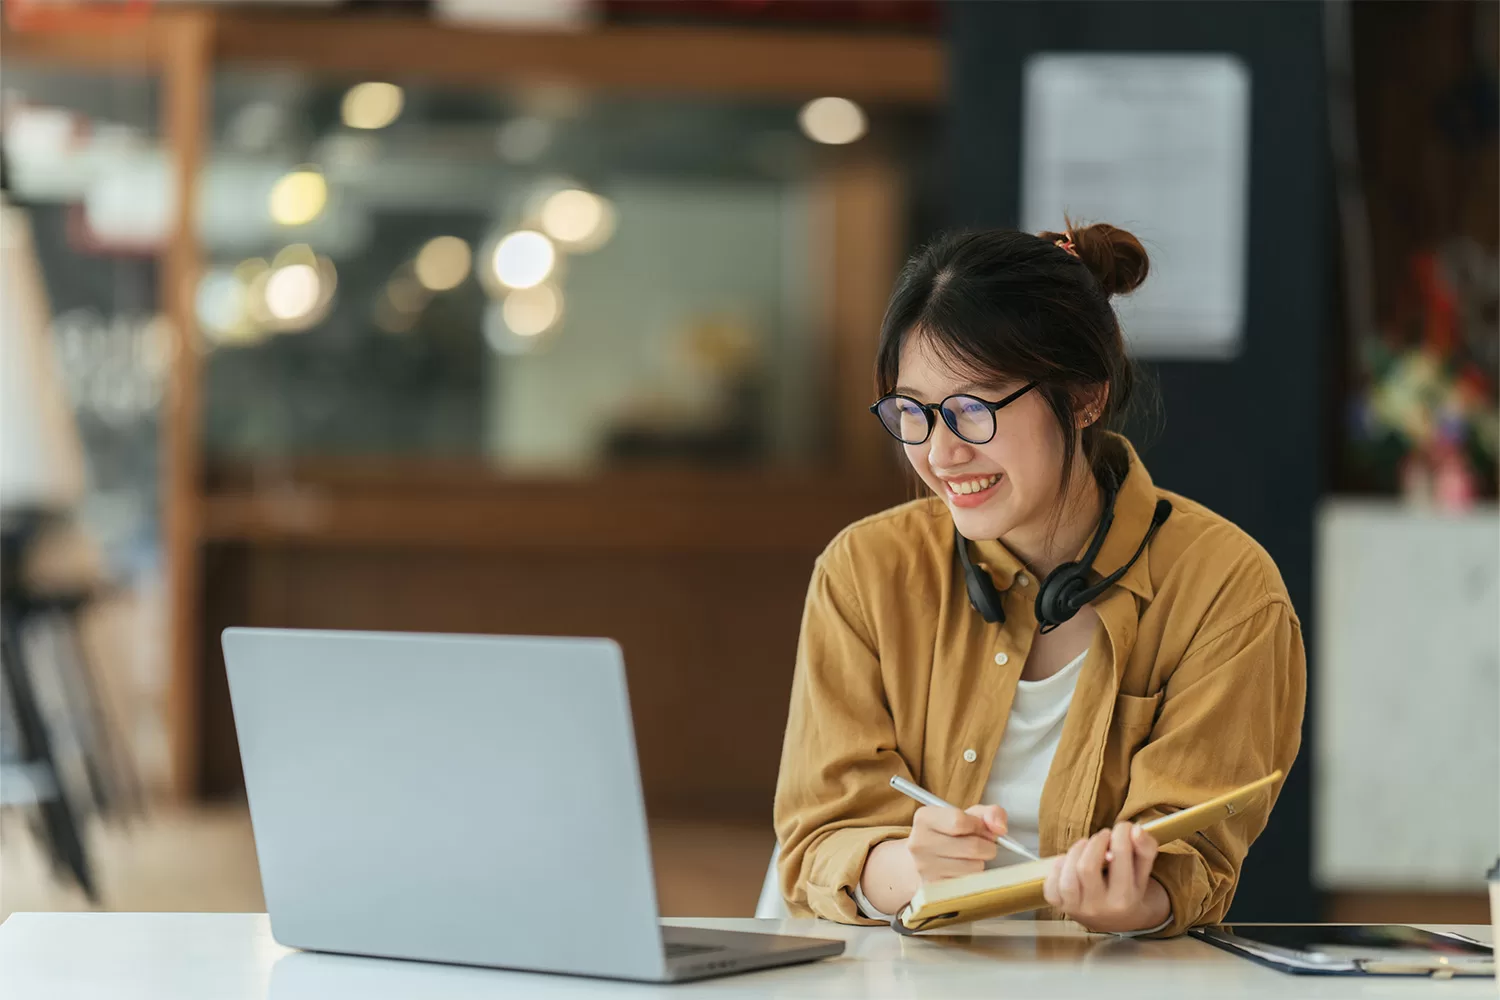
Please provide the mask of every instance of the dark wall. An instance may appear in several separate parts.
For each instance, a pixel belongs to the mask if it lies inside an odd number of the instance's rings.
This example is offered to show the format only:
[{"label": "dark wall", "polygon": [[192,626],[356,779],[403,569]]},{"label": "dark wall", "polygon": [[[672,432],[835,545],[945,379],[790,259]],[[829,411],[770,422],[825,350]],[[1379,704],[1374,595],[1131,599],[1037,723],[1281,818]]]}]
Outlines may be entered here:
[{"label": "dark wall", "polygon": [[[1324,477],[1325,408],[1322,401],[1326,346],[1332,342],[1330,245],[1331,181],[1327,154],[1321,4],[1273,2],[960,2],[949,5],[953,81],[952,152],[955,186],[951,225],[1014,227],[1018,222],[1023,62],[1039,51],[1205,51],[1237,54],[1251,70],[1251,170],[1247,306],[1242,354],[1232,362],[1168,362],[1147,366],[1159,385],[1164,415],[1146,438],[1144,456],[1157,483],[1199,500],[1237,523],[1265,546],[1279,566],[1311,647],[1313,520]],[[1310,745],[1306,725],[1302,752],[1268,828],[1248,859],[1233,911],[1234,919],[1317,919],[1319,902],[1311,886]]]}]

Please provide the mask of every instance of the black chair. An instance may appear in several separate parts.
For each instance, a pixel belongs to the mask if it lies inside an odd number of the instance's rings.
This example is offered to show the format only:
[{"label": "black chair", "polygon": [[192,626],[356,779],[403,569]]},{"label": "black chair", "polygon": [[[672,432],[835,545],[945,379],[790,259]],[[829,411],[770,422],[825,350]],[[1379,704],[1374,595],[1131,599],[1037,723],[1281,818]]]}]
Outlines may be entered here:
[{"label": "black chair", "polygon": [[[53,738],[34,685],[35,674],[27,660],[25,639],[28,629],[66,605],[74,615],[84,601],[83,595],[69,595],[64,605],[57,596],[37,594],[27,586],[23,570],[29,545],[46,519],[36,515],[7,515],[0,527],[0,714],[13,724],[14,740],[7,740],[0,758],[0,806],[34,806],[37,812],[38,831],[55,865],[68,871],[91,902],[99,899],[82,834],[82,820],[87,807],[63,778]],[[97,797],[105,787],[97,754],[85,754],[93,793]]]}]

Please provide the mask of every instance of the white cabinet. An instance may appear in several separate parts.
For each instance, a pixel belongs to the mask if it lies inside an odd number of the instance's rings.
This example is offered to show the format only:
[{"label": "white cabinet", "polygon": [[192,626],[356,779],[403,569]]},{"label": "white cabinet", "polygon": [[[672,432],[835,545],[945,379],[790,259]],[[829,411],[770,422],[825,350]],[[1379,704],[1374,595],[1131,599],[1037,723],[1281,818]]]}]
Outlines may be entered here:
[{"label": "white cabinet", "polygon": [[1483,891],[1483,874],[1500,852],[1500,512],[1490,506],[1461,516],[1418,510],[1392,502],[1334,500],[1321,509],[1318,526],[1314,746],[1314,878],[1326,889],[1410,889],[1432,891]]}]

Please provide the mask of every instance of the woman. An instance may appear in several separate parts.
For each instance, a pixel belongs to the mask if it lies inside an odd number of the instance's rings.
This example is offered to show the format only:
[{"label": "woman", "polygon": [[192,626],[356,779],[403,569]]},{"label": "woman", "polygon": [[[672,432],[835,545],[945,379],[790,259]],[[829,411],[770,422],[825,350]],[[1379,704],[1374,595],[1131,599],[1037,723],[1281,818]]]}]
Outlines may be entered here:
[{"label": "woman", "polygon": [[[1299,623],[1272,559],[1236,526],[1192,501],[1156,488],[1128,441],[1106,429],[1131,400],[1133,377],[1110,296],[1134,290],[1147,275],[1148,256],[1132,234],[1101,223],[1067,233],[980,232],[944,237],[909,261],[898,282],[883,322],[877,368],[881,400],[873,409],[932,496],[866,518],[841,532],[817,561],[807,598],[775,808],[781,888],[794,914],[870,924],[900,911],[921,884],[1016,860],[994,842],[1003,833],[1056,862],[1044,889],[1052,911],[1100,932],[1172,935],[1225,917],[1246,852],[1268,819],[1272,800],[1184,841],[1159,846],[1135,824],[1290,767],[1299,749],[1306,667]],[[959,808],[915,807],[887,784],[896,773],[915,781]]]}]

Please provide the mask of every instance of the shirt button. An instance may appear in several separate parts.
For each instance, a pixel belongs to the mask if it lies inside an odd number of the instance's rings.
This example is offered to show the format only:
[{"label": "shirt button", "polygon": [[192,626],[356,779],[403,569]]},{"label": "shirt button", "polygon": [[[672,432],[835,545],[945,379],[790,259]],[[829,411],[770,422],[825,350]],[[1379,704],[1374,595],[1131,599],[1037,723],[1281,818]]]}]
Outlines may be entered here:
[{"label": "shirt button", "polygon": [[994,657],[994,662],[998,665],[1002,666],[1008,663],[1009,656],[1004,652],[997,652]]},{"label": "shirt button", "polygon": [[1020,573],[1015,577],[1015,582],[1020,586],[1025,587],[1030,584],[1030,579],[1026,573]]},{"label": "shirt button", "polygon": [[966,749],[963,754],[964,760],[969,763],[974,763],[977,759],[977,753],[972,749]]}]

